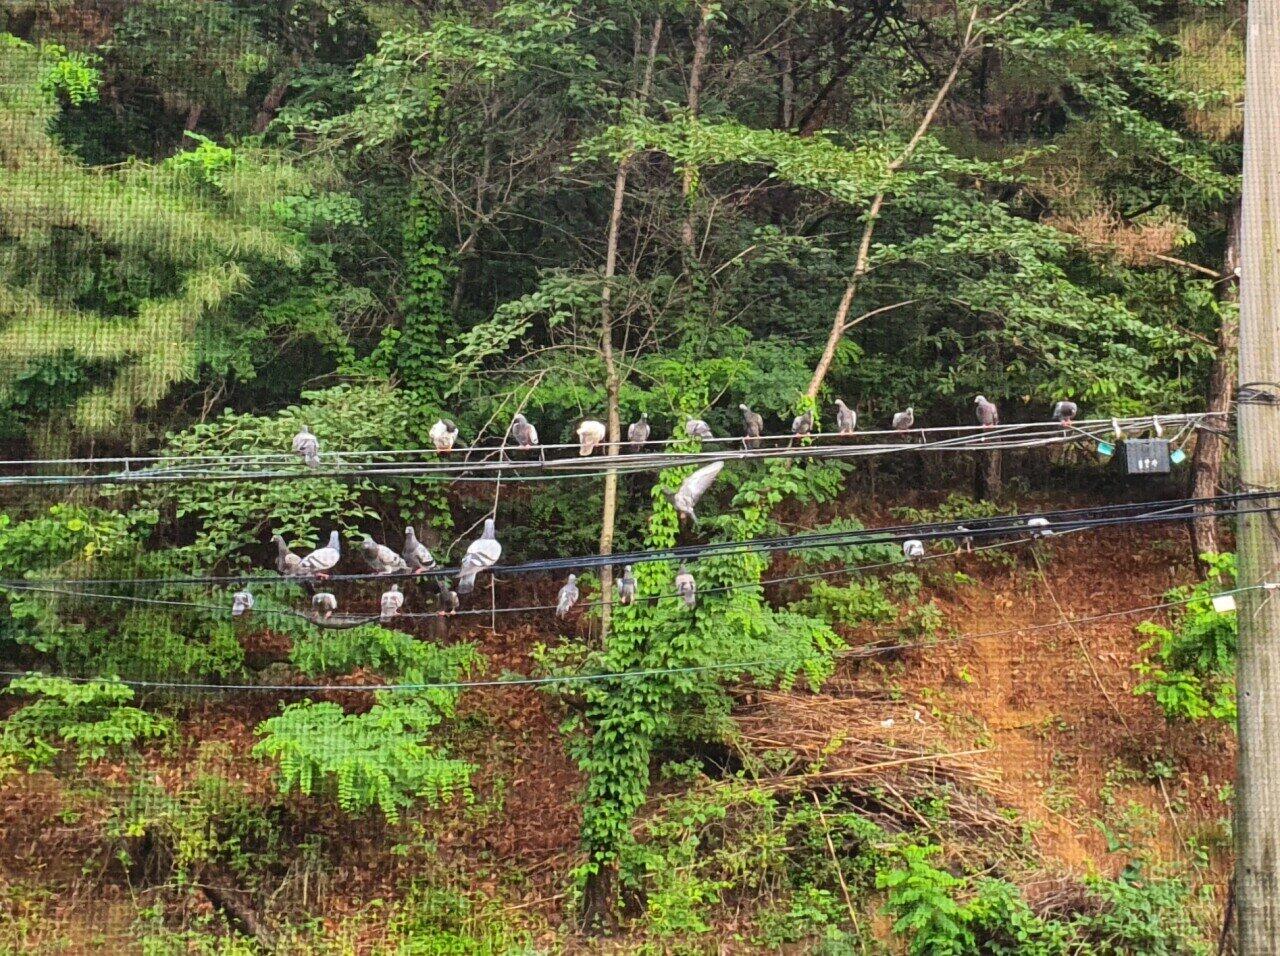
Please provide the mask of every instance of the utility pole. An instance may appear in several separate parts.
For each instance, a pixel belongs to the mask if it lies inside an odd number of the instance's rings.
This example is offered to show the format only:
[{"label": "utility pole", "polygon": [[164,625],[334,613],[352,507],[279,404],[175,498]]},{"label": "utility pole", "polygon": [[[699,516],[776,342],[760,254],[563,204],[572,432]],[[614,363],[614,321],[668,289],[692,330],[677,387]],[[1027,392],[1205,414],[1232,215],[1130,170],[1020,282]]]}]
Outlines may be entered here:
[{"label": "utility pole", "polygon": [[[1280,0],[1253,0],[1248,4],[1241,243],[1239,380],[1242,386],[1253,385],[1277,402],[1247,401],[1237,406],[1238,448],[1242,484],[1246,491],[1280,489],[1280,386],[1270,384],[1280,382]],[[1256,589],[1239,594],[1237,683],[1239,744],[1235,820],[1236,861],[1235,878],[1239,956],[1272,956],[1280,952],[1280,601],[1275,591]],[[1254,586],[1280,578],[1280,540],[1272,514],[1240,514],[1238,525],[1239,586]],[[1242,502],[1241,510],[1270,507],[1279,497]]]}]

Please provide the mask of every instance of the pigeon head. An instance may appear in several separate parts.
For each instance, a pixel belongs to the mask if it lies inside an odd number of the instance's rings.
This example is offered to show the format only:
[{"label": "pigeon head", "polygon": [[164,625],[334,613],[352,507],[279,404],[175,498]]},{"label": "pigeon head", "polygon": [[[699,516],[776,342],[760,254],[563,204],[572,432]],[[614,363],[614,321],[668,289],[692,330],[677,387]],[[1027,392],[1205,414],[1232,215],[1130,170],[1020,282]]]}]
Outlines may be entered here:
[{"label": "pigeon head", "polygon": [[482,537],[489,539],[494,539],[496,536],[495,525],[495,521],[492,517],[485,520],[484,529]]},{"label": "pigeon head", "polygon": [[632,566],[627,564],[624,568],[624,576],[629,578],[632,574]]},{"label": "pigeon head", "polygon": [[286,549],[286,544],[283,538],[280,534],[274,534],[271,539],[272,543],[282,550]]},{"label": "pigeon head", "polygon": [[416,535],[415,530],[413,526],[407,526],[405,531],[406,537],[412,539],[416,539]]},{"label": "pigeon head", "polygon": [[640,422],[648,422],[648,417],[647,412],[642,412],[640,416]]},{"label": "pigeon head", "polygon": [[848,410],[848,407],[842,399],[836,399],[835,405],[843,410]]},{"label": "pigeon head", "polygon": [[455,423],[451,420],[445,418],[444,423],[447,429],[451,431],[456,431],[457,427]]},{"label": "pigeon head", "polygon": [[377,549],[377,545],[370,537],[366,536],[363,540],[361,546],[364,552],[369,553],[376,553]]},{"label": "pigeon head", "polygon": [[340,541],[338,532],[335,530],[330,533],[328,544],[328,547],[336,551],[340,550]]},{"label": "pigeon head", "polygon": [[987,400],[984,395],[979,395],[975,397],[974,402],[976,404],[984,404]]},{"label": "pigeon head", "polygon": [[523,425],[527,424],[527,420],[525,415],[517,413],[513,419],[513,423]]},{"label": "pigeon head", "polygon": [[739,407],[740,411],[744,412],[748,412],[750,410],[748,406],[744,403],[740,403],[738,407]]},{"label": "pigeon head", "polygon": [[569,574],[567,579],[567,583],[572,584],[576,583],[577,579],[576,574]]},{"label": "pigeon head", "polygon": [[399,593],[400,589],[399,584],[391,584],[388,589],[387,593]]}]

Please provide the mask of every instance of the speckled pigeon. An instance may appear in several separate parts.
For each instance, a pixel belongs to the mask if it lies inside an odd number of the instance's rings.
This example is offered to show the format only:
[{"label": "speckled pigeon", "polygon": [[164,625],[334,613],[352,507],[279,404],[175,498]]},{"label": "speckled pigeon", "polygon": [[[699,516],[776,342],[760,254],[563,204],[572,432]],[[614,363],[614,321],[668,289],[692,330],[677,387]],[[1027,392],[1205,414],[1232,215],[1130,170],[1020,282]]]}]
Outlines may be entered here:
[{"label": "speckled pigeon", "polygon": [[1078,407],[1076,403],[1068,400],[1063,400],[1056,403],[1053,409],[1052,418],[1065,426],[1071,425],[1078,412]]},{"label": "speckled pigeon", "polygon": [[320,462],[318,439],[304,425],[292,440],[292,449],[295,454],[301,457],[308,467],[315,468],[319,466]]},{"label": "speckled pigeon", "polygon": [[397,584],[392,584],[380,597],[380,621],[387,622],[399,613],[405,599]]},{"label": "speckled pigeon", "polygon": [[450,420],[437,420],[428,433],[437,452],[443,454],[450,453],[455,443],[459,433],[458,427]]},{"label": "speckled pigeon", "polygon": [[312,596],[312,607],[326,619],[330,618],[336,610],[338,605],[335,595],[329,592],[319,592]]},{"label": "speckled pigeon", "polygon": [[764,422],[762,416],[752,410],[745,404],[739,404],[739,408],[743,417],[743,433],[744,445],[748,447],[759,447],[764,428]]},{"label": "speckled pigeon", "polygon": [[475,578],[478,572],[496,564],[502,553],[502,545],[496,538],[494,519],[490,518],[485,521],[482,536],[470,544],[462,560],[457,592],[462,595],[469,594],[473,591]]},{"label": "speckled pigeon", "polygon": [[791,432],[793,436],[797,437],[809,435],[812,430],[814,419],[812,410],[806,410],[803,414],[793,418],[791,425]]},{"label": "speckled pigeon", "polygon": [[852,435],[856,432],[857,416],[856,411],[847,406],[842,399],[837,399],[835,403],[837,409],[836,422],[839,435]]},{"label": "speckled pigeon", "polygon": [[292,576],[297,574],[302,560],[300,556],[290,550],[282,536],[276,533],[272,538],[272,542],[277,548],[276,566],[279,573],[286,576]]},{"label": "speckled pigeon", "polygon": [[688,437],[702,439],[710,439],[714,437],[709,425],[703,420],[699,419],[689,419],[685,425],[685,432]]},{"label": "speckled pigeon", "polygon": [[299,576],[314,577],[318,579],[324,579],[328,577],[328,572],[339,563],[341,552],[338,531],[331,531],[327,544],[309,553],[300,560],[296,572]]},{"label": "speckled pigeon", "polygon": [[368,565],[376,574],[383,575],[404,572],[408,570],[408,566],[403,558],[388,547],[378,543],[366,536],[363,541],[361,546],[364,557]]},{"label": "speckled pigeon", "polygon": [[974,400],[976,417],[980,425],[984,428],[990,428],[999,424],[999,413],[996,405],[988,400],[982,395],[977,395]]},{"label": "speckled pigeon", "polygon": [[514,416],[512,425],[510,429],[510,435],[520,448],[529,448],[539,445],[539,439],[536,427],[529,422],[523,414],[518,414]]},{"label": "speckled pigeon", "polygon": [[895,414],[892,419],[892,426],[894,430],[901,431],[907,431],[914,425],[914,410],[912,406],[908,408]]},{"label": "speckled pigeon", "polygon": [[648,441],[651,431],[647,413],[642,413],[639,420],[630,424],[627,431],[628,441],[634,450],[639,451],[643,450],[644,443]]},{"label": "speckled pigeon", "polygon": [[239,617],[253,610],[255,602],[254,597],[247,587],[233,594],[232,617]]},{"label": "speckled pigeon", "polygon": [[693,608],[696,604],[696,581],[685,565],[682,564],[675,578],[674,584],[677,593],[688,608]]},{"label": "speckled pigeon", "polygon": [[580,443],[579,456],[589,456],[597,445],[604,441],[606,434],[606,426],[598,420],[585,420],[578,427],[576,431]]},{"label": "speckled pigeon", "polygon": [[570,574],[558,594],[556,610],[556,617],[564,619],[579,599],[580,593],[577,583],[577,578],[576,574]]},{"label": "speckled pigeon", "polygon": [[430,551],[417,537],[413,526],[407,526],[406,531],[405,542],[402,554],[407,569],[418,575],[436,567],[437,563]]},{"label": "speckled pigeon", "polygon": [[972,553],[973,549],[973,539],[971,530],[962,525],[958,525],[955,530],[961,537],[957,548],[967,553]]},{"label": "speckled pigeon", "polygon": [[681,516],[688,517],[695,525],[698,521],[695,511],[697,504],[724,467],[724,460],[716,461],[697,470],[684,479],[675,493],[663,488],[662,492]]},{"label": "speckled pigeon", "polygon": [[453,614],[457,612],[460,603],[458,595],[450,586],[446,579],[442,578],[437,581],[437,602],[440,614]]},{"label": "speckled pigeon", "polygon": [[925,553],[925,549],[923,543],[919,540],[915,539],[911,539],[904,542],[902,548],[904,556],[910,560],[918,559],[924,557]]},{"label": "speckled pigeon", "polygon": [[632,605],[636,599],[638,588],[637,582],[633,574],[632,565],[626,565],[623,574],[616,582],[619,603],[623,605]]}]

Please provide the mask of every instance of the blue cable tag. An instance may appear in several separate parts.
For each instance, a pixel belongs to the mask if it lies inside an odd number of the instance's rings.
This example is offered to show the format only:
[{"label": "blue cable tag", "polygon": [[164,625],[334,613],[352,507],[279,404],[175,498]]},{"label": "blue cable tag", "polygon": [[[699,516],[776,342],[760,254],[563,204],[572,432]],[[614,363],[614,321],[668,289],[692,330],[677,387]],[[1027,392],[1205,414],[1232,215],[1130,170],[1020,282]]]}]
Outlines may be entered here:
[{"label": "blue cable tag", "polygon": [[1170,455],[1170,462],[1175,465],[1178,465],[1182,463],[1186,460],[1186,453],[1180,449],[1175,449]]},{"label": "blue cable tag", "polygon": [[1107,442],[1099,442],[1097,446],[1098,455],[1105,457],[1111,456],[1114,452],[1114,445]]}]

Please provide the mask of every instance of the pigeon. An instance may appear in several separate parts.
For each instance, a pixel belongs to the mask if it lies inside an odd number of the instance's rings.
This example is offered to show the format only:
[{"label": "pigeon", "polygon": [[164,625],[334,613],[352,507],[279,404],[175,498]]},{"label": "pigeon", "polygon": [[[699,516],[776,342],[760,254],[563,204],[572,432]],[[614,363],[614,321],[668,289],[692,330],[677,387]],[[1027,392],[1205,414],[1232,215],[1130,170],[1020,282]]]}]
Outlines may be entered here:
[{"label": "pigeon", "polygon": [[274,534],[271,541],[276,545],[277,551],[276,567],[279,573],[286,576],[296,575],[302,560],[300,556],[291,551],[281,535]]},{"label": "pigeon", "polygon": [[616,583],[619,603],[623,605],[632,605],[635,601],[638,589],[636,580],[633,574],[631,565],[626,565],[622,576]]},{"label": "pigeon", "polygon": [[385,623],[398,614],[404,602],[404,596],[397,584],[393,584],[380,597],[380,620]]},{"label": "pigeon", "polygon": [[696,604],[696,581],[685,565],[681,564],[674,582],[677,593],[688,608],[693,608]]},{"label": "pigeon", "polygon": [[407,568],[415,574],[419,574],[437,567],[437,563],[428,548],[418,540],[413,526],[408,526],[406,530],[404,547],[402,551],[402,557]]},{"label": "pigeon", "polygon": [[647,413],[642,413],[639,420],[630,424],[627,431],[627,438],[633,449],[638,451],[642,450],[644,443],[648,441],[651,431]]},{"label": "pigeon", "polygon": [[698,419],[691,419],[685,423],[685,432],[687,436],[692,438],[707,439],[713,438],[712,432],[709,426],[704,420]]},{"label": "pigeon", "polygon": [[909,407],[903,411],[897,413],[893,416],[892,423],[893,429],[899,431],[907,431],[914,425],[914,411],[913,407]]},{"label": "pigeon", "polygon": [[461,572],[457,589],[458,594],[469,594],[473,591],[475,578],[479,571],[494,566],[502,553],[502,545],[496,538],[494,519],[490,518],[485,521],[484,530],[480,538],[470,544],[461,563]]},{"label": "pigeon", "polygon": [[604,441],[606,434],[606,429],[604,424],[596,420],[584,420],[575,431],[580,441],[579,456],[589,456],[597,445]]},{"label": "pigeon", "polygon": [[580,593],[577,583],[577,578],[576,574],[570,574],[558,594],[556,610],[557,618],[563,619],[578,601]]},{"label": "pigeon", "polygon": [[442,577],[437,583],[437,601],[440,614],[455,614],[459,607],[459,598],[457,593],[449,587],[449,582]]},{"label": "pigeon", "polygon": [[918,559],[924,557],[925,553],[925,549],[923,543],[919,540],[915,539],[911,539],[904,542],[902,548],[904,557],[910,560]]},{"label": "pigeon", "polygon": [[294,437],[292,443],[292,452],[301,457],[306,465],[311,468],[317,468],[320,463],[318,439],[304,425]]},{"label": "pigeon", "polygon": [[999,424],[999,413],[997,407],[983,396],[978,394],[974,400],[977,421],[984,428],[990,428]]},{"label": "pigeon", "polygon": [[451,452],[459,433],[458,427],[450,420],[437,420],[428,433],[434,445],[436,451],[441,454],[447,454]]},{"label": "pigeon", "polygon": [[527,420],[523,414],[517,414],[514,418],[509,434],[521,448],[530,448],[540,444],[536,427]]},{"label": "pigeon", "polygon": [[763,433],[764,423],[762,416],[752,410],[745,404],[740,404],[739,408],[743,415],[744,445],[751,447],[758,447]]},{"label": "pigeon", "polygon": [[322,616],[326,619],[330,618],[337,609],[337,599],[331,592],[318,592],[312,598],[312,604],[318,613],[322,613]]},{"label": "pigeon", "polygon": [[233,617],[238,617],[253,610],[255,602],[254,597],[246,587],[245,589],[238,591],[233,595],[232,614]]},{"label": "pigeon", "polygon": [[1065,427],[1071,425],[1078,412],[1078,407],[1076,403],[1068,400],[1063,400],[1056,403],[1053,409],[1052,417]]},{"label": "pigeon", "polygon": [[958,549],[971,554],[973,550],[973,539],[971,530],[962,525],[958,525],[955,530],[961,536]]},{"label": "pigeon", "polygon": [[791,424],[791,432],[793,436],[798,437],[807,435],[811,433],[814,420],[813,414],[811,410],[806,410],[802,415],[794,417]]},{"label": "pigeon", "polygon": [[298,563],[296,572],[299,576],[314,577],[318,579],[324,579],[328,577],[328,572],[336,566],[341,556],[341,552],[338,531],[332,531],[329,537],[327,545],[317,548],[302,558]]},{"label": "pigeon", "polygon": [[387,546],[378,543],[366,536],[362,543],[362,551],[368,565],[377,574],[382,575],[408,571],[408,567],[404,559]]},{"label": "pigeon", "polygon": [[724,460],[718,460],[697,470],[684,479],[677,491],[673,493],[667,489],[662,489],[662,493],[667,497],[680,516],[687,516],[694,524],[698,523],[694,508],[724,467]]},{"label": "pigeon", "polygon": [[1054,535],[1053,530],[1048,530],[1050,522],[1046,519],[1042,517],[1035,517],[1028,520],[1027,526],[1031,531],[1032,538],[1038,539]]},{"label": "pigeon", "polygon": [[842,399],[837,399],[835,403],[837,410],[836,422],[839,435],[852,435],[856,431],[857,417],[856,411],[848,407]]}]

